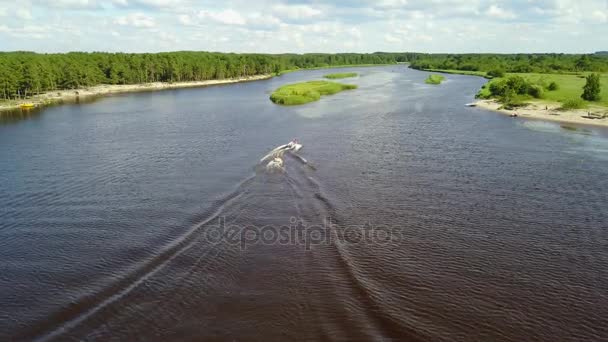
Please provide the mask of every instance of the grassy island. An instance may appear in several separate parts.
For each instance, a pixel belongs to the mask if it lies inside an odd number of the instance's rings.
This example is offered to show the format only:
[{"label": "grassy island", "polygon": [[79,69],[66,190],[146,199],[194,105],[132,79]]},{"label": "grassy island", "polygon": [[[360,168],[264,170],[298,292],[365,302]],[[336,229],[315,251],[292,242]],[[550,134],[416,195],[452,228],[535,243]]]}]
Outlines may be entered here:
[{"label": "grassy island", "polygon": [[336,83],[337,82],[321,81],[309,81],[298,83],[285,85],[277,89],[271,94],[270,98],[274,103],[284,105],[298,105],[319,100],[322,95],[331,95],[346,90],[358,88],[356,85]]},{"label": "grassy island", "polygon": [[325,75],[324,78],[331,79],[338,79],[354,77],[358,76],[358,74],[354,72],[349,72],[351,73],[334,73]]},{"label": "grassy island", "polygon": [[442,83],[445,79],[445,77],[441,75],[435,74],[431,74],[425,81],[425,83],[430,84],[437,85]]}]

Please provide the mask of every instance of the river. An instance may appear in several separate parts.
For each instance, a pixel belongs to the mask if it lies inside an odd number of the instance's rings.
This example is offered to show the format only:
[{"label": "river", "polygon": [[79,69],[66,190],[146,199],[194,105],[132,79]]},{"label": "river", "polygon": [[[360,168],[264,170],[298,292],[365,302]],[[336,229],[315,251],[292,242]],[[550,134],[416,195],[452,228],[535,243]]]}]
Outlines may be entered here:
[{"label": "river", "polygon": [[[299,71],[262,81],[204,88],[118,95],[87,102],[50,107],[23,118],[4,118],[0,129],[0,339],[81,339],[366,340],[596,340],[608,338],[608,130],[512,118],[466,106],[485,79],[451,74],[440,87],[423,83],[428,74],[401,66],[335,69],[360,73],[359,77],[342,81],[360,86],[303,106],[283,107],[268,101],[269,92],[283,84],[319,78],[335,70]],[[300,154],[308,163],[287,155],[285,175],[256,172],[256,163],[267,151],[296,137],[305,145]]]}]

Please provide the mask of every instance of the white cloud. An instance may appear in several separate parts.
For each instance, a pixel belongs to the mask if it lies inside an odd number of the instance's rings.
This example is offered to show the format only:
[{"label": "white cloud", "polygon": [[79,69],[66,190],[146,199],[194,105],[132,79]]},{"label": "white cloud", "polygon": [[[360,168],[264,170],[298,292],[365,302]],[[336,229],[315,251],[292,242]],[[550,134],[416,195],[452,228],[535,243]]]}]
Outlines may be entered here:
[{"label": "white cloud", "polygon": [[97,51],[102,50],[136,52],[178,50],[206,50],[236,52],[365,52],[402,50],[428,52],[590,52],[600,49],[596,37],[608,36],[608,5],[605,0],[370,0],[335,1],[325,0],[265,0],[261,2],[246,0],[231,0],[227,2],[216,2],[209,0],[0,0],[0,50],[70,51],[75,50]]},{"label": "white cloud", "polygon": [[54,0],[50,1],[40,0],[34,0],[34,3],[47,7],[67,9],[92,9],[101,7],[101,2],[94,0]]},{"label": "white cloud", "polygon": [[264,14],[258,12],[250,13],[247,18],[247,22],[256,26],[267,27],[275,27],[281,25],[282,21],[278,18],[272,15]]},{"label": "white cloud", "polygon": [[179,0],[112,0],[117,4],[125,6],[133,5],[134,6],[141,5],[151,7],[164,8],[182,5],[183,1]]},{"label": "white cloud", "polygon": [[125,16],[119,17],[114,20],[114,23],[119,25],[126,26],[130,26],[140,28],[150,28],[155,26],[155,22],[153,18],[142,13],[132,13]]},{"label": "white cloud", "polygon": [[595,22],[600,23],[604,23],[608,22],[608,15],[606,12],[598,10],[596,10],[592,13],[592,17]]},{"label": "white cloud", "polygon": [[5,33],[14,37],[21,39],[25,38],[30,39],[48,39],[51,35],[51,28],[44,26],[32,25],[28,25],[21,27],[9,27],[4,25],[0,27],[0,32]]},{"label": "white cloud", "polygon": [[497,5],[491,5],[486,12],[486,15],[496,18],[501,19],[512,19],[516,18],[516,16],[512,11],[506,10],[502,8]]},{"label": "white cloud", "polygon": [[389,34],[385,34],[384,36],[384,40],[389,43],[401,43],[402,41],[403,40],[393,35]]},{"label": "white cloud", "polygon": [[32,15],[29,9],[25,8],[18,8],[15,12],[16,17],[23,20],[28,20],[32,19]]},{"label": "white cloud", "polygon": [[191,16],[184,14],[180,15],[178,15],[178,20],[181,24],[186,25],[193,25],[194,23],[193,19]]},{"label": "white cloud", "polygon": [[232,9],[226,9],[218,12],[214,12],[205,10],[199,12],[199,18],[204,19],[209,19],[215,22],[227,25],[245,25],[246,21],[244,17],[238,12]]},{"label": "white cloud", "polygon": [[400,8],[405,6],[408,4],[408,0],[380,0],[375,3],[375,5],[379,8]]},{"label": "white cloud", "polygon": [[362,35],[361,30],[355,27],[348,29],[347,32],[349,35],[355,39],[361,39]]},{"label": "white cloud", "polygon": [[307,5],[289,5],[279,4],[272,7],[273,12],[279,16],[294,20],[308,19],[310,18],[319,17],[322,13],[322,11]]}]

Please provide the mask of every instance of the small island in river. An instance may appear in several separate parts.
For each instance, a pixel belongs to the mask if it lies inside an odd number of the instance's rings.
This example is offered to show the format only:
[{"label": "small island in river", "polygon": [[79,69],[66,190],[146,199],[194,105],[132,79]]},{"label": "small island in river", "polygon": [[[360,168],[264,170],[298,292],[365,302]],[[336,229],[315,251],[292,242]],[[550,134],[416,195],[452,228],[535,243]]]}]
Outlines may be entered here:
[{"label": "small island in river", "polygon": [[305,82],[290,84],[280,87],[271,94],[270,99],[273,103],[284,105],[299,105],[319,100],[322,95],[331,95],[345,90],[356,89],[356,85],[325,81],[308,81]]},{"label": "small island in river", "polygon": [[339,79],[346,78],[357,77],[358,75],[357,73],[353,72],[349,72],[347,73],[334,73],[325,75],[324,78],[331,79]]},{"label": "small island in river", "polygon": [[429,84],[438,85],[442,83],[445,79],[445,77],[441,75],[437,74],[431,74],[425,81],[425,83]]}]

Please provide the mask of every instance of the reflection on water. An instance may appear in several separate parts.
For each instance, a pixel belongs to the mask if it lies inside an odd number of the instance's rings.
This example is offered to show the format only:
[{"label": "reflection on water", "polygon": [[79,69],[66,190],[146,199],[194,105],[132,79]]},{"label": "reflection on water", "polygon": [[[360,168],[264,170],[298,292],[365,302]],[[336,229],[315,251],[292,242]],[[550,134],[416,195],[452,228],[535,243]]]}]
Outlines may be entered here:
[{"label": "reflection on water", "polygon": [[[27,340],[44,337],[81,340],[105,339],[308,340],[602,340],[608,337],[608,284],[603,280],[608,268],[608,210],[608,130],[513,119],[467,106],[485,79],[456,75],[437,88],[424,85],[427,73],[394,66],[338,70],[359,72],[361,76],[347,81],[360,87],[297,108],[273,105],[267,94],[283,84],[318,79],[333,70],[295,72],[264,81],[223,86],[114,96],[83,104],[53,106],[0,127],[0,340]],[[329,236],[328,243],[284,244],[242,234],[216,239],[221,221],[229,232],[258,232],[299,222],[298,226],[315,227],[303,236]],[[294,138],[305,144],[300,153],[314,168],[287,157],[285,175],[254,174],[254,167],[267,151]],[[367,243],[370,227],[382,227],[392,239]]]},{"label": "reflection on water", "polygon": [[6,124],[10,124],[18,122],[22,120],[33,119],[38,117],[42,111],[42,109],[33,108],[29,109],[18,109],[0,112],[0,125]]}]

